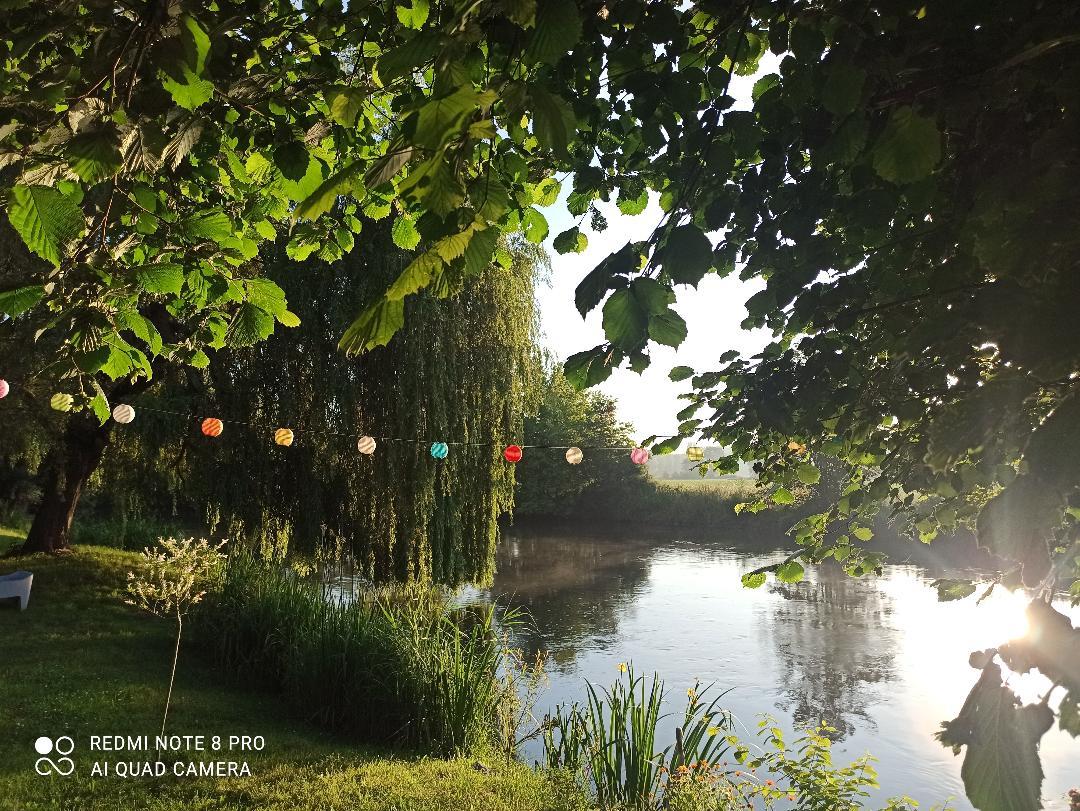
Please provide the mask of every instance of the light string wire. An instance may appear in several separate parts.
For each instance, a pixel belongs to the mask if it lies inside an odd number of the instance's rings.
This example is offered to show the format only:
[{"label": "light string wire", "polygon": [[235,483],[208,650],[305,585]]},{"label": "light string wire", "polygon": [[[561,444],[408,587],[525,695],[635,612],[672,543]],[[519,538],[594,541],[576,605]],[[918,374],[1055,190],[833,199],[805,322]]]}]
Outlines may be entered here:
[{"label": "light string wire", "polygon": [[[423,445],[439,442],[448,446],[465,447],[507,447],[508,445],[496,442],[473,442],[380,436],[363,434],[358,432],[345,432],[311,428],[295,428],[281,424],[271,424],[265,422],[214,417],[222,420],[223,424],[235,424],[270,431],[286,428],[297,433],[308,433],[326,436],[357,438],[368,436],[379,442],[413,443]],[[623,451],[632,450],[636,446],[632,444],[608,446],[538,444],[518,444],[521,449],[539,449],[568,450],[575,447],[583,451]],[[142,405],[136,401],[134,406],[138,412],[147,412],[181,417],[187,420],[196,422],[209,418],[209,415],[193,415],[188,412],[183,412]]]}]

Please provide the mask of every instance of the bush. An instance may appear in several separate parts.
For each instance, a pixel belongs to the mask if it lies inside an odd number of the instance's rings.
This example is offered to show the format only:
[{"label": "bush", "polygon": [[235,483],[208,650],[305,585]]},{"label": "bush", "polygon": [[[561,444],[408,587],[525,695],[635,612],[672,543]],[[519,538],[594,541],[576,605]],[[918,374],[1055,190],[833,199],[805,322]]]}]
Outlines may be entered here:
[{"label": "bush", "polygon": [[412,745],[444,756],[472,752],[497,744],[498,708],[503,695],[498,673],[502,652],[491,608],[452,609],[443,592],[424,586],[370,589],[351,599],[339,599],[293,570],[256,560],[247,552],[235,552],[228,561],[221,584],[202,605],[197,617],[198,638],[230,674],[241,680],[258,682],[283,692],[316,723],[364,741]]}]

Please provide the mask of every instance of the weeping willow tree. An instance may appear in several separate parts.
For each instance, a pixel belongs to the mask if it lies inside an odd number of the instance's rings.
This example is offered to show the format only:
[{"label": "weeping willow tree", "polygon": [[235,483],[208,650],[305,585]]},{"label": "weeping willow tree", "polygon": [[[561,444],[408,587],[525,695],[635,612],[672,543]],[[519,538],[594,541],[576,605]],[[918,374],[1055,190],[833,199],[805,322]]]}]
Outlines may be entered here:
[{"label": "weeping willow tree", "polygon": [[[533,287],[544,254],[527,243],[508,243],[492,271],[465,281],[460,294],[444,298],[428,294],[408,303],[404,327],[386,346],[350,360],[336,344],[354,314],[398,276],[408,260],[383,230],[371,228],[366,247],[329,266],[314,261],[289,265],[284,257],[267,258],[267,272],[284,290],[302,325],[246,350],[217,354],[200,387],[168,384],[169,396],[144,397],[132,431],[119,432],[99,476],[98,489],[126,499],[121,509],[182,510],[185,505],[205,508],[213,531],[279,555],[288,544],[309,551],[324,543],[349,550],[372,580],[485,581],[492,574],[499,519],[513,508],[514,469],[501,455],[506,444],[521,440],[523,415],[535,395],[539,370]],[[197,417],[221,417],[225,430],[216,440],[200,435]],[[292,428],[296,439],[289,448],[273,444],[276,427]],[[357,452],[358,436],[374,436],[379,444],[373,456]],[[433,459],[429,447],[436,440],[451,444],[445,460]],[[127,496],[138,486],[139,505]]]}]

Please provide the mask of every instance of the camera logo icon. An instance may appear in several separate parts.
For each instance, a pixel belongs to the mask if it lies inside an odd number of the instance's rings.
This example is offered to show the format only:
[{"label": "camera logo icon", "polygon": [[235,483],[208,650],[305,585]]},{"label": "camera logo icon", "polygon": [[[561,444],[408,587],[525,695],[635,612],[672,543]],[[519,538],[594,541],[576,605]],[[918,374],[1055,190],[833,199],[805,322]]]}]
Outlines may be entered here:
[{"label": "camera logo icon", "polygon": [[[75,747],[73,739],[68,736],[58,737],[55,741],[47,736],[42,736],[35,741],[34,748],[40,756],[35,763],[35,770],[39,775],[44,776],[55,774],[62,776],[70,776],[74,771],[75,766],[73,761],[69,756],[73,751]],[[53,754],[58,755],[55,759],[49,756]]]}]

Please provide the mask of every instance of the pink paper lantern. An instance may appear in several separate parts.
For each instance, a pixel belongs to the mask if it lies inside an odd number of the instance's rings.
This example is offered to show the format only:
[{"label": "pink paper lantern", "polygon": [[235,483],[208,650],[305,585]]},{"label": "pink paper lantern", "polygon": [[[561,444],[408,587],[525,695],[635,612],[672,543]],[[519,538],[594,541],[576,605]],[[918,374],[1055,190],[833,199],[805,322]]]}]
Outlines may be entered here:
[{"label": "pink paper lantern", "polygon": [[10,390],[10,386],[6,380],[0,379],[0,399],[1,399],[7,396]]},{"label": "pink paper lantern", "polygon": [[642,447],[636,447],[631,452],[631,461],[635,464],[641,465],[646,464],[650,456],[649,451]]}]

